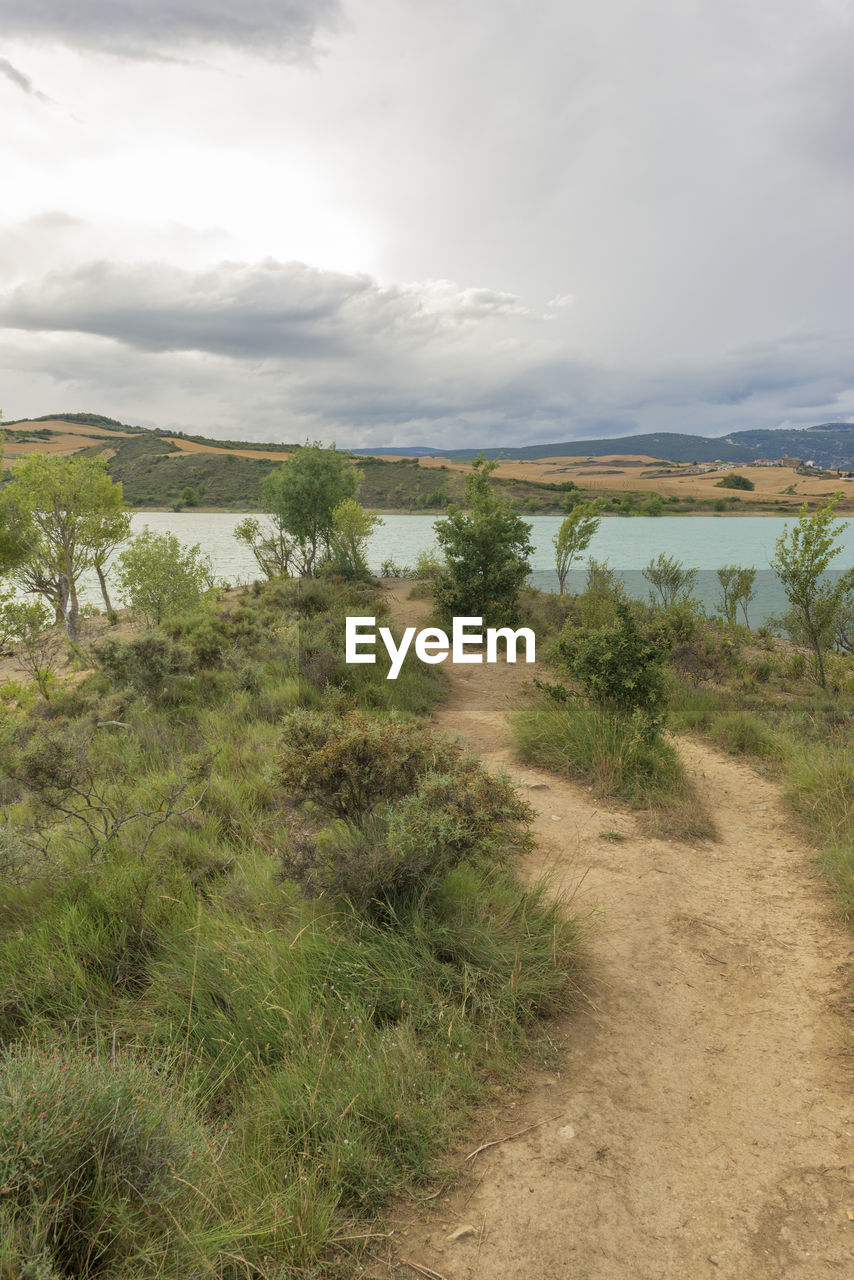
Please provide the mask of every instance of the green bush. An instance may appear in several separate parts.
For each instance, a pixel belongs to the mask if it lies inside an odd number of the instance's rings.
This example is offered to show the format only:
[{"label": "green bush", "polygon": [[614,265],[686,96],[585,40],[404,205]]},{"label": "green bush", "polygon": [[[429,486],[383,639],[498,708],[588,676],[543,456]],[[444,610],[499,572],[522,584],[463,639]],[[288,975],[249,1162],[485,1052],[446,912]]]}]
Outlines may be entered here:
[{"label": "green bush", "polygon": [[204,1215],[204,1184],[209,1181],[207,1137],[201,1127],[160,1075],[123,1054],[110,1064],[74,1047],[48,1051],[14,1045],[0,1055],[3,1088],[0,1092],[0,1250],[4,1275],[38,1275],[37,1265],[45,1277],[124,1275],[143,1258],[150,1274],[189,1274],[198,1258],[188,1246],[188,1228]]},{"label": "green bush", "polygon": [[117,558],[114,572],[126,602],[150,626],[156,626],[169,615],[184,611],[198,604],[204,592],[211,586],[212,568],[209,558],[201,553],[200,545],[186,546],[172,533],[157,534],[147,529],[134,537]]},{"label": "green bush", "polygon": [[727,474],[720,480],[714,486],[736,490],[751,491],[755,490],[755,483],[748,478],[740,474],[732,472]]},{"label": "green bush", "polygon": [[527,844],[525,825],[531,813],[505,777],[487,772],[455,744],[415,725],[373,721],[358,712],[338,719],[304,711],[290,717],[285,739],[291,751],[280,762],[280,773],[291,791],[334,814],[336,819],[322,830],[296,823],[283,859],[285,874],[313,895],[324,894],[366,907],[372,901],[387,902],[403,893],[424,890],[462,861],[485,859],[491,864],[506,862],[512,853]]},{"label": "green bush", "polygon": [[463,754],[459,746],[414,723],[382,720],[357,711],[342,715],[298,709],[284,720],[279,775],[285,788],[301,798],[306,798],[336,816],[357,821],[368,816],[377,805],[410,794],[423,774],[438,767],[446,769]]},{"label": "green bush", "polygon": [[585,589],[578,599],[579,622],[582,627],[592,629],[617,624],[617,606],[627,601],[625,586],[617,572],[605,563],[589,558],[587,565]]},{"label": "green bush", "polygon": [[491,485],[489,477],[499,464],[480,455],[466,479],[466,498],[470,509],[467,513],[452,504],[446,518],[436,523],[435,532],[445,563],[442,572],[434,578],[434,596],[439,615],[446,620],[461,615],[482,617],[485,625],[505,625],[515,621],[518,610],[518,597],[530,570],[529,557],[533,550],[530,525],[524,522],[501,492]]},{"label": "green bush", "polygon": [[652,730],[660,721],[666,694],[662,663],[669,647],[660,635],[650,636],[643,635],[628,606],[620,602],[617,606],[617,625],[594,630],[570,627],[564,630],[557,646],[558,668],[576,680],[589,698],[617,714],[630,717],[641,712]]},{"label": "green bush", "polygon": [[177,642],[161,631],[153,630],[129,641],[108,635],[95,646],[94,655],[100,667],[117,686],[131,688],[149,698],[158,699],[175,683],[176,679],[190,671],[191,656],[187,647]]}]

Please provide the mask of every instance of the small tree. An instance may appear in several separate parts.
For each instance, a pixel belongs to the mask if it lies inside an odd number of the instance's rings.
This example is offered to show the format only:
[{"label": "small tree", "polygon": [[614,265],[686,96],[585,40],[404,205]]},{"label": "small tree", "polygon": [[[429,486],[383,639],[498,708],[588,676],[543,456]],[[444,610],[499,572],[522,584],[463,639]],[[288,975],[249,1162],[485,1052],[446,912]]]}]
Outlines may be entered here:
[{"label": "small tree", "polygon": [[720,610],[730,627],[736,626],[738,608],[741,608],[745,625],[749,629],[747,606],[755,595],[755,585],[756,569],[739,567],[735,565],[728,565],[718,568],[717,575],[721,590]]},{"label": "small tree", "polygon": [[806,503],[801,508],[798,520],[791,530],[786,526],[776,545],[776,554],[770,565],[778,575],[790,605],[790,611],[782,621],[792,637],[805,643],[812,651],[814,677],[821,687],[827,686],[824,654],[831,646],[841,610],[851,589],[849,575],[843,575],[836,583],[826,577],[826,572],[831,561],[843,549],[835,541],[834,519],[836,506],[842,494],[836,493],[811,514]]},{"label": "small tree", "polygon": [[158,625],[166,616],[187,610],[197,604],[211,581],[213,569],[209,558],[202,554],[199,544],[187,547],[173,533],[157,534],[147,530],[136,536],[118,558],[116,576],[127,603],[151,626]]},{"label": "small tree", "polygon": [[49,700],[51,681],[61,655],[66,647],[62,631],[54,627],[50,611],[40,600],[19,600],[6,595],[0,602],[0,632],[5,643],[15,643],[21,665],[32,677],[45,700]]},{"label": "small tree", "polygon": [[[642,634],[628,605],[622,602],[616,605],[616,619],[614,624],[595,629],[566,627],[557,644],[558,666],[578,682],[590,700],[607,707],[618,716],[640,718],[646,736],[653,737],[660,731],[666,697],[663,663],[670,645],[661,631],[651,635]],[[554,696],[566,697],[561,686],[541,686]]]},{"label": "small tree", "polygon": [[362,474],[332,445],[327,448],[316,442],[302,447],[265,478],[262,489],[266,509],[293,540],[293,558],[298,572],[305,576],[314,576],[323,552],[328,550],[333,534],[333,511],[344,499],[356,497]]},{"label": "small tree", "polygon": [[[108,614],[113,613],[113,608],[106,581],[106,564],[118,546],[122,545],[129,537],[131,528],[131,514],[124,509],[116,508],[112,510],[106,509],[92,513],[91,548],[91,562],[98,578],[104,604]],[[117,487],[121,498],[121,484]]]},{"label": "small tree", "polygon": [[121,485],[112,482],[107,470],[107,460],[100,455],[83,455],[66,458],[36,454],[19,463],[8,486],[6,501],[18,539],[26,548],[26,558],[17,575],[25,590],[43,595],[64,622],[71,643],[76,646],[79,609],[76,585],[83,571],[96,567],[108,603],[102,570],[108,556],[129,531],[129,517],[124,509]]},{"label": "small tree", "polygon": [[234,538],[251,551],[261,570],[269,580],[279,577],[288,577],[295,551],[294,543],[285,530],[279,518],[273,514],[264,526],[256,517],[248,516],[234,528]]},{"label": "small tree", "polygon": [[383,518],[368,512],[353,498],[347,498],[333,509],[333,528],[329,556],[329,567],[348,578],[361,579],[370,577],[366,556],[367,541],[376,528],[384,524]]},{"label": "small tree", "polygon": [[715,487],[727,488],[736,490],[751,491],[755,490],[755,483],[750,479],[738,473],[728,473],[720,480],[716,483]]},{"label": "small tree", "polygon": [[447,619],[456,616],[480,616],[486,625],[501,625],[515,620],[519,592],[529,573],[529,557],[534,550],[530,539],[531,527],[490,484],[489,477],[498,464],[494,461],[488,462],[481,453],[466,481],[467,512],[454,505],[449,508],[448,517],[435,525],[436,537],[446,559],[446,570],[435,580],[434,593],[439,612]]},{"label": "small tree", "polygon": [[556,557],[556,569],[559,585],[559,594],[564,594],[566,581],[571,565],[578,555],[586,549],[598,529],[600,522],[599,516],[600,506],[598,501],[591,504],[578,505],[574,507],[562,522],[553,539]]},{"label": "small tree", "polygon": [[617,572],[604,561],[598,561],[591,557],[587,563],[585,589],[578,601],[581,626],[594,629],[616,621],[618,604],[626,603],[626,589]]},{"label": "small tree", "polygon": [[642,569],[642,573],[653,589],[650,594],[653,601],[667,608],[678,600],[689,597],[697,576],[697,569],[686,569],[683,563],[661,552],[656,560],[652,560]]}]

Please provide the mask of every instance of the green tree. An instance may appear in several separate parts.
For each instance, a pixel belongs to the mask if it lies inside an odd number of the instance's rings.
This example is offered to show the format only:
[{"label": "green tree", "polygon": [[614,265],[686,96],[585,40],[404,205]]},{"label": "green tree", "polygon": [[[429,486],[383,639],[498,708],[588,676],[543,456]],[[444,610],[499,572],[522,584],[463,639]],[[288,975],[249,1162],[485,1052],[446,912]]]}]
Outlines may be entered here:
[{"label": "green tree", "polygon": [[293,558],[299,572],[305,576],[314,576],[323,552],[328,549],[333,533],[333,511],[344,499],[356,497],[362,474],[332,445],[327,448],[316,442],[302,447],[265,478],[262,491],[266,510],[293,540]]},{"label": "green tree", "polygon": [[104,578],[104,564],[115,547],[128,535],[130,518],[124,507],[121,485],[112,481],[107,471],[107,460],[100,455],[80,455],[64,458],[36,453],[18,464],[6,491],[6,508],[17,539],[26,549],[26,558],[16,574],[26,590],[43,595],[65,625],[71,645],[77,644],[79,608],[77,585],[82,572],[95,566],[109,608]]},{"label": "green tree", "polygon": [[116,576],[126,602],[151,626],[156,626],[167,616],[187,610],[197,604],[210,583],[212,568],[209,558],[202,554],[199,544],[187,547],[172,533],[157,534],[147,529],[133,539],[117,559]]},{"label": "green tree", "polygon": [[[621,601],[616,606],[616,617],[613,623],[599,628],[578,628],[570,624],[563,631],[557,645],[557,667],[575,679],[589,698],[622,717],[635,717],[645,737],[654,737],[661,728],[666,695],[663,665],[669,646],[661,629],[650,635],[642,634],[628,605]],[[569,695],[561,686],[541,686],[561,701]]]},{"label": "green tree", "polygon": [[827,577],[828,565],[843,549],[834,539],[847,525],[834,529],[835,509],[842,495],[837,492],[811,514],[806,503],[801,507],[797,523],[790,529],[787,524],[776,543],[776,554],[770,565],[778,575],[790,605],[789,613],[781,620],[792,638],[807,645],[812,651],[814,677],[821,687],[826,687],[825,653],[831,645],[841,612],[852,591],[852,573],[843,574],[836,582]]},{"label": "green tree", "polygon": [[534,550],[530,539],[531,527],[491,485],[489,477],[498,464],[495,460],[488,462],[481,453],[466,479],[465,490],[469,511],[452,504],[446,518],[436,524],[436,537],[446,561],[445,571],[435,580],[434,591],[439,612],[447,619],[456,616],[481,616],[486,625],[501,625],[515,620],[519,592],[530,570],[529,557]]},{"label": "green tree", "polygon": [[[97,575],[105,608],[108,613],[113,613],[113,608],[106,581],[106,565],[115,550],[129,538],[131,529],[131,513],[123,508],[116,507],[112,510],[105,506],[101,511],[91,513],[93,525],[91,533],[91,563]],[[115,486],[118,490],[118,500],[121,501],[121,487],[120,483]]]},{"label": "green tree", "polygon": [[599,516],[600,506],[598,502],[575,506],[562,522],[553,539],[556,558],[556,569],[559,585],[559,593],[564,594],[566,580],[570,567],[577,556],[586,549],[598,529],[600,522]]},{"label": "green tree", "polygon": [[585,588],[578,601],[580,622],[583,627],[594,629],[615,623],[617,616],[617,606],[627,602],[625,587],[617,572],[604,561],[598,561],[592,557],[588,559]]},{"label": "green tree", "polygon": [[34,679],[43,697],[49,701],[51,680],[65,644],[62,632],[51,626],[53,620],[47,607],[40,600],[21,600],[5,594],[0,602],[0,631],[4,644],[15,643],[21,665]]},{"label": "green tree", "polygon": [[333,509],[333,528],[328,560],[329,568],[349,578],[363,579],[369,576],[366,554],[367,541],[376,528],[384,524],[383,518],[368,512],[353,498],[347,498]]},{"label": "green tree", "polygon": [[719,487],[747,491],[753,491],[755,488],[755,483],[749,478],[737,473],[727,473],[723,478],[716,483],[715,487]]},{"label": "green tree", "polygon": [[664,504],[662,497],[658,494],[654,493],[648,496],[641,505],[640,510],[643,515],[650,517],[656,517],[662,515]]},{"label": "green tree", "polygon": [[686,569],[683,563],[661,552],[656,560],[652,560],[642,569],[642,573],[653,589],[650,594],[654,602],[660,603],[662,607],[667,608],[679,600],[688,598],[695,582],[698,570],[694,569]]},{"label": "green tree", "polygon": [[[0,575],[5,575],[19,566],[26,557],[26,547],[20,539],[20,532],[15,523],[14,513],[10,512],[7,500],[7,494],[0,496]],[[2,456],[5,433],[2,427],[2,411],[0,411],[0,471],[2,471]]]},{"label": "green tree", "polygon": [[273,514],[265,525],[255,517],[249,516],[237,524],[234,530],[235,539],[250,550],[261,570],[269,580],[279,577],[287,577],[290,572],[291,562],[294,555],[294,543],[283,527],[280,519]]},{"label": "green tree", "polygon": [[718,567],[717,574],[721,590],[720,611],[732,627],[736,626],[738,608],[741,607],[745,623],[749,630],[747,607],[755,595],[755,568],[745,568],[734,565]]}]

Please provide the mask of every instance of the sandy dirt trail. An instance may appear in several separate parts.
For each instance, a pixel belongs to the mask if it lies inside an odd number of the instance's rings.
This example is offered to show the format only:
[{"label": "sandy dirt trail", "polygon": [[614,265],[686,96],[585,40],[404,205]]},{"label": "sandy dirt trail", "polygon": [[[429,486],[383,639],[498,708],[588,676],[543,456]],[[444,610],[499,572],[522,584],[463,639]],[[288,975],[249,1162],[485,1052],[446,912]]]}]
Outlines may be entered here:
[{"label": "sandy dirt trail", "polygon": [[[718,822],[719,841],[693,845],[650,839],[630,812],[605,808],[585,788],[518,764],[511,751],[507,714],[518,704],[530,667],[449,667],[450,695],[435,717],[442,728],[462,734],[491,765],[505,767],[535,808],[538,848],[524,869],[531,874],[551,869],[562,888],[575,893],[575,909],[597,912],[590,931],[586,1001],[550,1033],[564,1046],[556,1070],[534,1072],[519,1095],[485,1115],[458,1158],[463,1172],[457,1187],[395,1222],[395,1275],[433,1275],[448,1280],[771,1280],[854,1278],[854,1074],[850,1011],[853,945],[772,784],[738,762],[691,742],[679,748]],[[405,587],[392,594],[399,621],[424,626],[426,606],[408,599]],[[464,1163],[467,1150],[534,1125],[539,1126]]]}]

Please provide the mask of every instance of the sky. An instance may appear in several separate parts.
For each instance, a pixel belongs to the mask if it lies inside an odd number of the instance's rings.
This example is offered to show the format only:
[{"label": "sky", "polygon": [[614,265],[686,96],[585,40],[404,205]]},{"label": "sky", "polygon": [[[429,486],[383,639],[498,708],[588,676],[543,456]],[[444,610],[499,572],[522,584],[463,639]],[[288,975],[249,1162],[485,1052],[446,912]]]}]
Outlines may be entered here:
[{"label": "sky", "polygon": [[7,420],[55,412],[94,411],[131,423],[240,439],[371,445],[498,446],[673,430],[716,436],[743,430],[854,419],[854,0],[539,0],[240,0],[0,0],[0,405]]}]

